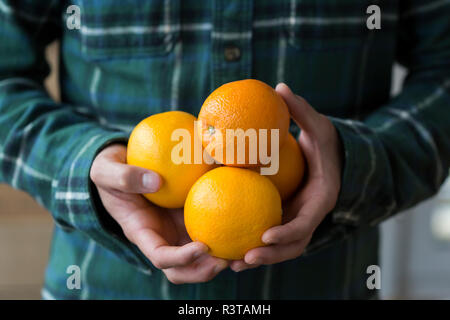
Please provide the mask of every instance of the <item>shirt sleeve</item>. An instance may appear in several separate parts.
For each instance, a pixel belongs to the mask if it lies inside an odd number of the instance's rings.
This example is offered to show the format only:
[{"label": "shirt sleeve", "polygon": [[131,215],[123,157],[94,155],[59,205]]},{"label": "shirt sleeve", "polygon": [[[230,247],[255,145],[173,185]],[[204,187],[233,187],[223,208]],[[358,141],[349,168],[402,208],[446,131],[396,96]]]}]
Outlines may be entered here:
[{"label": "shirt sleeve", "polygon": [[373,226],[399,212],[411,207],[436,193],[447,176],[450,159],[450,1],[402,1],[398,24],[397,61],[408,69],[408,75],[404,83],[402,92],[394,99],[360,121],[334,118],[331,119],[337,130],[343,144],[345,155],[341,189],[335,209],[329,214],[308,248],[308,252],[312,252],[352,233],[356,228]]},{"label": "shirt sleeve", "polygon": [[1,1],[0,6],[0,37],[1,41],[0,60],[0,181],[27,192],[52,213],[56,224],[67,231],[76,230],[85,234],[123,259],[146,271],[150,270],[150,263],[136,247],[128,241],[108,217],[95,195],[95,190],[89,177],[90,167],[97,153],[106,146],[114,142],[127,142],[127,134],[101,125],[95,115],[87,108],[53,101],[43,87],[43,81],[49,71],[44,55],[45,46],[58,37],[61,30],[59,1]]}]

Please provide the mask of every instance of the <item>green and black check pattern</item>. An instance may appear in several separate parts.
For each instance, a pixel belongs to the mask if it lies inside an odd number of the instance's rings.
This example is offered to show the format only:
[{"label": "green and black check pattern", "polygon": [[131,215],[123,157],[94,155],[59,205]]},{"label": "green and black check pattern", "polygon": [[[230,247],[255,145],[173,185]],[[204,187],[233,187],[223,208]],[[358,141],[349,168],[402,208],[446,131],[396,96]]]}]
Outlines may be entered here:
[{"label": "green and black check pattern", "polygon": [[[160,299],[265,298],[285,299],[310,298],[370,298],[375,293],[366,289],[366,266],[378,263],[378,223],[434,194],[448,174],[450,152],[450,0],[273,0],[104,0],[49,1],[27,0],[0,0],[0,180],[29,193],[52,213],[56,224],[42,297],[63,299],[98,298]],[[316,232],[305,256],[292,261],[235,274],[228,269],[208,284],[172,285],[123,235],[102,206],[89,179],[89,169],[96,154],[109,143],[126,140],[134,125],[151,114],[177,108],[197,115],[203,101],[212,90],[225,82],[255,77],[273,86],[282,81],[308,100],[318,111],[331,117],[343,142],[345,153],[342,187],[337,205]],[[51,100],[41,84],[49,71],[43,55],[45,46],[56,38],[61,40],[60,80],[62,103]],[[401,94],[392,100],[390,93],[392,64],[396,61],[407,67],[409,72]],[[366,9],[372,3],[381,7],[381,30],[368,30]],[[67,7],[72,4],[81,7],[81,29],[70,30],[66,27]],[[81,290],[68,290],[66,268],[71,265],[81,266]],[[238,59],[227,60],[223,53],[230,47],[240,52]]]}]

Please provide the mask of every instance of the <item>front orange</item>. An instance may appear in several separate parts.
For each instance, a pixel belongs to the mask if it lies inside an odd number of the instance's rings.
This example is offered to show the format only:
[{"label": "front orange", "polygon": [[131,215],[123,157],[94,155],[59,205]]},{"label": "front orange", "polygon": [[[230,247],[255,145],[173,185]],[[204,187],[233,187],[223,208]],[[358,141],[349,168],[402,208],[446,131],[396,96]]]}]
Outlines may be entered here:
[{"label": "front orange", "polygon": [[200,241],[206,244],[210,249],[210,254],[217,257],[235,260],[242,259],[247,251],[256,247],[265,246],[261,240],[262,234],[268,229],[281,223],[282,210],[280,196],[276,188],[269,179],[251,170],[232,167],[219,167],[206,173],[194,184],[187,197],[184,209],[185,224],[189,235],[193,241]]}]

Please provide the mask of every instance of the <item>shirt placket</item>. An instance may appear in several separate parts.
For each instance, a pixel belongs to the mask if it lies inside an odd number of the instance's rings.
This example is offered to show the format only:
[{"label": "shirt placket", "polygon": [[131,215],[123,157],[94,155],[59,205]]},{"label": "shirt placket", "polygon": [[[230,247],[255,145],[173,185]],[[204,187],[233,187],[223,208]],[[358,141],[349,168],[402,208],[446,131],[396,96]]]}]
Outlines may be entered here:
[{"label": "shirt placket", "polygon": [[212,52],[211,79],[212,90],[225,83],[242,79],[251,78],[252,69],[252,28],[253,6],[253,0],[215,0],[213,5],[212,26],[211,34]]},{"label": "shirt placket", "polygon": [[[252,72],[252,32],[253,0],[214,0],[212,8],[211,51],[211,90],[215,89],[225,83],[242,79],[251,78]],[[225,299],[235,299],[239,297],[239,275],[227,268],[219,274],[213,282],[196,285],[194,297],[200,299],[220,298]]]}]

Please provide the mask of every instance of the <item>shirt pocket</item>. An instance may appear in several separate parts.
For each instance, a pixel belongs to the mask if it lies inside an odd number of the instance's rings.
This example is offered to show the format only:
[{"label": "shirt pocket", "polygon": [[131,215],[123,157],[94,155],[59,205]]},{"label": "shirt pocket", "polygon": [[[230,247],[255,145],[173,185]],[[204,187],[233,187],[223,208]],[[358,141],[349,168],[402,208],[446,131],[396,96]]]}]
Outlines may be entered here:
[{"label": "shirt pocket", "polygon": [[370,1],[343,0],[312,0],[308,1],[300,0],[291,0],[286,2],[285,7],[286,14],[284,27],[289,44],[294,47],[301,50],[331,51],[344,50],[355,48],[360,48],[363,44],[369,30],[366,25],[367,16],[366,11]]},{"label": "shirt pocket", "polygon": [[122,58],[134,58],[166,55],[172,51],[179,34],[180,0],[101,0],[77,0],[81,10],[81,21],[80,38],[82,54],[88,59],[92,60]]}]

